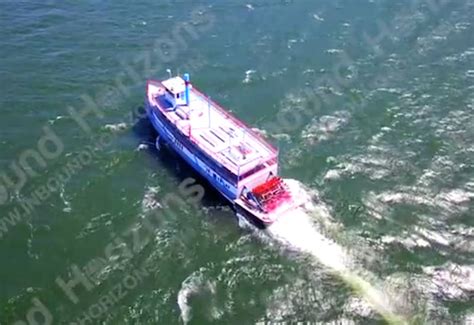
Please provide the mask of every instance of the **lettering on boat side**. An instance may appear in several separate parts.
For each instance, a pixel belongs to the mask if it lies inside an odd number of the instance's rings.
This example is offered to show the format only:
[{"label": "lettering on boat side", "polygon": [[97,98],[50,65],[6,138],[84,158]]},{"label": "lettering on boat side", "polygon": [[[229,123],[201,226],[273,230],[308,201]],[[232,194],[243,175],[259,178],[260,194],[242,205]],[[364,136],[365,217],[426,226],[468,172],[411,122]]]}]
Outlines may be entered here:
[{"label": "lettering on boat side", "polygon": [[176,138],[172,135],[170,133],[170,138],[172,138],[172,140],[177,148],[181,150],[183,150],[183,144]]}]

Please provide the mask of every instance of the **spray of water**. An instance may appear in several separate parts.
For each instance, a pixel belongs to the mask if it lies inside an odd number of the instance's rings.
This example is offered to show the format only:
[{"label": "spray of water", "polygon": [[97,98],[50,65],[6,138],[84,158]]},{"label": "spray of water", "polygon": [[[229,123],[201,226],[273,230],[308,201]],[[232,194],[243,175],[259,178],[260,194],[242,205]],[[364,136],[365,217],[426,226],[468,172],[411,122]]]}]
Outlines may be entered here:
[{"label": "spray of water", "polygon": [[[286,180],[293,193],[297,193],[298,197],[304,197],[307,203],[303,206],[297,209],[289,211],[287,214],[283,215],[273,224],[267,228],[264,232],[260,232],[260,236],[264,236],[269,240],[276,241],[288,249],[297,251],[310,255],[334,274],[339,277],[346,283],[351,286],[353,290],[367,301],[375,311],[381,315],[388,322],[394,324],[406,323],[403,319],[392,311],[390,307],[390,299],[382,290],[378,289],[373,285],[357,274],[368,274],[368,271],[357,270],[354,262],[342,247],[322,234],[314,224],[312,215],[318,212],[311,200],[311,196],[301,183],[294,180]],[[248,227],[249,225],[240,215],[238,223],[242,226]],[[319,212],[328,214],[327,210],[323,208]],[[370,278],[375,278],[375,276],[370,276]]]}]

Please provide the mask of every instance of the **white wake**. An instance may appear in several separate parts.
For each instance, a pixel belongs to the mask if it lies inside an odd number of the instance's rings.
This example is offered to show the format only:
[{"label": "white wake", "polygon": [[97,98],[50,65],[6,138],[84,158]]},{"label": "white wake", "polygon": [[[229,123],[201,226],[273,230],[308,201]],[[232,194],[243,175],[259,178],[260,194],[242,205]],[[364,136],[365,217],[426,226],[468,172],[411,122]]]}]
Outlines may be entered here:
[{"label": "white wake", "polygon": [[[299,196],[305,198],[306,204],[300,208],[290,211],[281,217],[264,231],[255,230],[255,234],[266,241],[277,241],[285,249],[302,253],[308,254],[334,274],[339,277],[346,283],[370,305],[372,309],[378,313],[387,321],[391,323],[404,323],[403,319],[396,315],[390,307],[391,303],[390,297],[381,290],[362,278],[359,274],[370,274],[366,271],[357,266],[345,249],[324,235],[317,227],[314,220],[315,216],[319,217],[319,222],[328,222],[331,217],[327,208],[320,204],[314,204],[310,193],[300,182],[293,180],[285,180],[293,192]],[[252,227],[243,217],[239,215],[239,225],[246,227]],[[370,275],[371,280],[376,276]]]}]

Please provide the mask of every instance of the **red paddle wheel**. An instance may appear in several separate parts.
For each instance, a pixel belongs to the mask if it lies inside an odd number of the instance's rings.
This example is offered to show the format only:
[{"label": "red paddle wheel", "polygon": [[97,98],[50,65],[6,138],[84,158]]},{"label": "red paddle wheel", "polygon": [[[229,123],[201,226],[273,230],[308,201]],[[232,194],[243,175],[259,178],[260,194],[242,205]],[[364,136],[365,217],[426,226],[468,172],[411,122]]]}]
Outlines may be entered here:
[{"label": "red paddle wheel", "polygon": [[270,212],[277,208],[280,204],[286,201],[291,199],[291,196],[287,186],[280,177],[273,177],[266,182],[255,187],[252,192],[264,208],[266,212]]}]

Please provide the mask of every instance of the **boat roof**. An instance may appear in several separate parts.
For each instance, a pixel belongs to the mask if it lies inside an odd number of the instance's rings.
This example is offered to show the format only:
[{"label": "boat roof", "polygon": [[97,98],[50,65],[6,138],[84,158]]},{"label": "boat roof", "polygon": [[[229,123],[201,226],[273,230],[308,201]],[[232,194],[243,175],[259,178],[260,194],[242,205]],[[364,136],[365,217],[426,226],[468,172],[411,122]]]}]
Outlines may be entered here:
[{"label": "boat roof", "polygon": [[174,109],[166,106],[164,102],[163,90],[159,88],[170,83],[170,79],[164,82],[148,81],[148,98],[151,103],[156,105],[177,127],[206,153],[237,176],[253,169],[260,164],[271,164],[269,160],[276,158],[278,153],[276,149],[259,135],[225,110],[194,87],[190,87],[190,105],[181,105]]},{"label": "boat roof", "polygon": [[174,94],[181,93],[185,91],[185,82],[181,77],[177,76],[178,77],[171,78],[162,82],[163,86],[172,93]]}]

